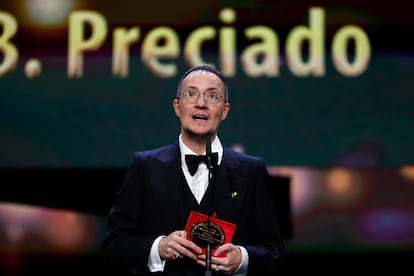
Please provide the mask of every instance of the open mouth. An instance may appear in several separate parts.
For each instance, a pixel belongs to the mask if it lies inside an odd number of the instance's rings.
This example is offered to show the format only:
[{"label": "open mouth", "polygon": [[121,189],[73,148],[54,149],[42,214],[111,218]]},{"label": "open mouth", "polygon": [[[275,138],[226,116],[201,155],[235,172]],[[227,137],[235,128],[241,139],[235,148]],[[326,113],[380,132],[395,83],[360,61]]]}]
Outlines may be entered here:
[{"label": "open mouth", "polygon": [[193,119],[198,120],[206,120],[209,118],[207,116],[203,115],[196,115],[192,116]]}]

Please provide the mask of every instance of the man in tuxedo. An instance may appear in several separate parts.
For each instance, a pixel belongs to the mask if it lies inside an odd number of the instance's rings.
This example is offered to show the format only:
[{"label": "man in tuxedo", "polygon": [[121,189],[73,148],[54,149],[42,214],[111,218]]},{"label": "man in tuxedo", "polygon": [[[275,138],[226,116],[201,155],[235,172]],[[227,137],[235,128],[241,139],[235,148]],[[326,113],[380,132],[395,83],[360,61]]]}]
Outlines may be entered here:
[{"label": "man in tuxedo", "polygon": [[[217,134],[220,123],[225,120],[230,110],[228,86],[221,72],[211,66],[198,66],[190,69],[184,74],[179,82],[176,96],[172,103],[175,112],[181,123],[181,130],[176,142],[156,149],[134,153],[132,161],[127,171],[123,185],[117,193],[112,207],[109,212],[107,230],[101,248],[103,260],[113,268],[141,275],[175,275],[179,276],[192,275],[272,275],[282,265],[286,252],[280,234],[276,216],[268,190],[269,176],[263,159],[238,152],[223,146]],[[216,246],[213,251],[205,250],[204,245],[195,241],[185,229],[191,211],[207,215],[209,219],[213,216],[236,226],[231,241],[212,245]],[[186,155],[208,156],[207,165],[202,161],[193,169]]]}]

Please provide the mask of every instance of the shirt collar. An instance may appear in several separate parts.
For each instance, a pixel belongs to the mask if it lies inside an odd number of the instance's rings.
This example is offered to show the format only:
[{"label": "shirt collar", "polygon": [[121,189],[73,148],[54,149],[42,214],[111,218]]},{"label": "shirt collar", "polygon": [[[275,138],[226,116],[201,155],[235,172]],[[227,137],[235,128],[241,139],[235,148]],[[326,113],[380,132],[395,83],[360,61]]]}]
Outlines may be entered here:
[{"label": "shirt collar", "polygon": [[[213,140],[211,145],[212,151],[213,152],[217,152],[218,154],[218,160],[217,165],[221,164],[221,162],[223,154],[223,148],[220,140],[218,136],[216,135],[214,140]],[[194,152],[185,145],[182,140],[182,136],[180,133],[179,138],[179,144],[181,155],[181,162],[182,166],[187,166],[185,160],[185,155],[188,154],[197,154]]]}]

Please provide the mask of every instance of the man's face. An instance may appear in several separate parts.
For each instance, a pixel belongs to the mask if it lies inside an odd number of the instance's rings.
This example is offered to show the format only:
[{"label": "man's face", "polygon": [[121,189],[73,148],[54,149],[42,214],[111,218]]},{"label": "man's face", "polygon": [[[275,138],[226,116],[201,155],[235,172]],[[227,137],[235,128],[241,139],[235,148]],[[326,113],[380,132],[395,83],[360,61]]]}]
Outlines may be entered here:
[{"label": "man's face", "polygon": [[[184,96],[174,100],[173,105],[176,115],[180,118],[182,134],[188,136],[204,136],[210,132],[214,137],[222,120],[226,118],[230,108],[230,104],[224,101],[225,92],[223,84],[219,77],[213,73],[206,71],[194,71],[187,76],[183,81],[180,93],[182,94],[187,92],[200,94],[194,103],[189,103]],[[211,93],[216,93],[221,96],[217,103],[214,106],[206,101],[204,96]]]}]

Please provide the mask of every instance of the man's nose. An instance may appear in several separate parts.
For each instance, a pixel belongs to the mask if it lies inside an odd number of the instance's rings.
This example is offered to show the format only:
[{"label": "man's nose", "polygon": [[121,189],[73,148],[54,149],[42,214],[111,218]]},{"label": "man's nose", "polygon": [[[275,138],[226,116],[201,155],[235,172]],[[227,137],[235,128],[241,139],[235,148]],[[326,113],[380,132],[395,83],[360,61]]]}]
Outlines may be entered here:
[{"label": "man's nose", "polygon": [[206,95],[202,93],[200,93],[197,97],[196,103],[199,105],[206,105]]}]

